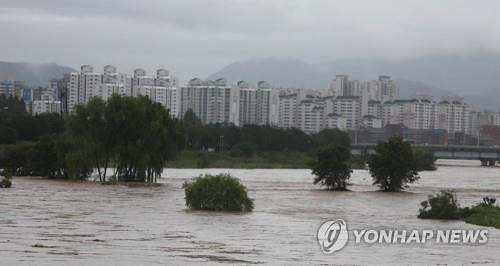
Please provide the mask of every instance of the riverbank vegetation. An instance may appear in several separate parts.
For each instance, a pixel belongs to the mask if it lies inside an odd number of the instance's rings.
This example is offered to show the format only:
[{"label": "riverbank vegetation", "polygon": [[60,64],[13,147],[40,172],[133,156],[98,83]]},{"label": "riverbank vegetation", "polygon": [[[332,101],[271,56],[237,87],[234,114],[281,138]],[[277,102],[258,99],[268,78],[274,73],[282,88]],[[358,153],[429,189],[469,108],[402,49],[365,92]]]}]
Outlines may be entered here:
[{"label": "riverbank vegetation", "polygon": [[225,211],[248,212],[252,211],[254,207],[253,200],[248,197],[247,190],[245,186],[239,182],[237,178],[227,174],[221,174],[217,175],[206,175],[197,177],[194,181],[184,183],[183,187],[185,191],[185,196],[186,204],[190,209],[216,211]]},{"label": "riverbank vegetation", "polygon": [[190,150],[198,151],[203,150],[212,150],[221,153],[227,152],[234,157],[251,157],[257,153],[268,152],[311,152],[315,153],[316,150],[327,145],[334,144],[350,148],[351,142],[348,135],[343,131],[336,129],[327,129],[315,134],[309,135],[295,128],[287,129],[263,125],[246,125],[239,127],[232,124],[213,124],[203,125],[192,111],[188,111],[184,116],[183,120],[183,127],[187,137],[186,148]]},{"label": "riverbank vegetation", "polygon": [[422,202],[418,217],[422,219],[437,219],[458,220],[462,220],[471,224],[500,228],[500,206],[496,205],[496,199],[487,197],[483,198],[483,201],[471,207],[467,207],[461,208],[458,203],[454,192],[450,191],[443,191],[438,194],[429,196],[427,200]]},{"label": "riverbank vegetation", "polygon": [[[106,102],[96,98],[90,100],[88,104],[77,106],[74,112],[64,119],[55,113],[49,116],[30,116],[22,112],[20,108],[9,109],[1,114],[0,121],[4,131],[12,131],[11,138],[4,138],[0,151],[0,167],[15,176],[26,175],[35,175],[53,178],[86,179],[96,170],[99,181],[104,182],[111,176],[120,181],[134,181],[154,183],[163,170],[165,162],[172,159],[182,149],[184,141],[179,122],[171,118],[168,111],[161,105],[150,101],[147,97],[122,97],[114,95]],[[41,130],[34,130],[39,133],[29,136],[21,135],[16,132],[30,131],[32,127],[36,127],[38,119],[44,125]],[[9,99],[9,106],[18,104],[17,100]],[[16,119],[23,121],[32,121],[20,125]],[[112,165],[114,170],[111,174],[107,173]]]},{"label": "riverbank vegetation", "polygon": [[321,149],[317,152],[317,158],[311,165],[313,175],[315,175],[314,184],[319,184],[326,187],[329,190],[338,190],[343,191],[347,190],[347,186],[352,170],[349,160],[351,159],[351,151],[343,146],[332,145]]}]

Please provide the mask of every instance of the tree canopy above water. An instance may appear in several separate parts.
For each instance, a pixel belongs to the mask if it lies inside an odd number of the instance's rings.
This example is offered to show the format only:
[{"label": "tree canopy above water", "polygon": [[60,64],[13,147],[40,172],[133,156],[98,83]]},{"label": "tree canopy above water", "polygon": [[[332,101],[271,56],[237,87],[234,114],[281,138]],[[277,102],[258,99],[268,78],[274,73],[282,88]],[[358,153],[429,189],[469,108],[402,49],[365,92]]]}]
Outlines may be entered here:
[{"label": "tree canopy above water", "polygon": [[80,105],[68,119],[67,124],[67,133],[78,143],[80,149],[89,151],[90,159],[97,170],[101,181],[106,181],[107,170],[112,162],[116,165],[113,175],[121,180],[155,182],[157,177],[162,173],[165,161],[173,158],[184,142],[183,136],[179,133],[178,122],[169,116],[169,111],[159,104],[151,102],[147,97],[122,97],[114,95],[106,102],[96,98],[91,100],[87,105]]}]

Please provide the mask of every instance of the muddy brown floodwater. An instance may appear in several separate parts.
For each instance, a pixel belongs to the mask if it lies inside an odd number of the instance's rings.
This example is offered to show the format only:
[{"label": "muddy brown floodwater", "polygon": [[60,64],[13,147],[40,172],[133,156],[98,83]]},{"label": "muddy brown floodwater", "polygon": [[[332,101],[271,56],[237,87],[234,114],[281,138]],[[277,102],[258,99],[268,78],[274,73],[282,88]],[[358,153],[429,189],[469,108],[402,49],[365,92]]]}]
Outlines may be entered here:
[{"label": "muddy brown floodwater", "polygon": [[[430,242],[423,244],[355,244],[351,238],[344,249],[331,255],[323,255],[316,240],[316,230],[323,221],[331,219],[346,219],[349,229],[485,229],[459,221],[418,220],[416,216],[420,203],[430,194],[446,188],[455,189],[461,205],[469,205],[481,200],[484,195],[500,198],[500,168],[484,168],[472,166],[441,166],[438,171],[421,173],[421,179],[406,192],[398,193],[377,192],[367,171],[358,170],[353,173],[351,192],[326,192],[312,185],[312,177],[309,170],[246,170],[212,169],[194,170],[166,169],[161,180],[164,186],[150,187],[104,186],[89,182],[70,182],[45,180],[37,178],[16,178],[12,189],[0,190],[0,265],[126,265],[255,264],[291,265],[318,264],[367,265],[405,265],[412,264],[435,265],[500,264],[500,230],[489,228],[489,239],[486,245],[438,244]],[[222,173],[234,174],[248,187],[250,196],[255,199],[256,211],[246,214],[216,213],[186,210],[182,182],[201,173]]]}]

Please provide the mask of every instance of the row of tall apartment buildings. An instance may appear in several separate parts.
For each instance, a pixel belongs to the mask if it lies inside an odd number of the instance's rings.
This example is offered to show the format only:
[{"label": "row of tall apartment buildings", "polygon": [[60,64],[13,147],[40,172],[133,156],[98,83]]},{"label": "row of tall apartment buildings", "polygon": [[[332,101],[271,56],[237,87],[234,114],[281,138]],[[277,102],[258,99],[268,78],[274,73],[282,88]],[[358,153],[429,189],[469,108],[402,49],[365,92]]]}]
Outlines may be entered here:
[{"label": "row of tall apartment buildings", "polygon": [[253,84],[243,81],[232,84],[223,79],[212,80],[192,79],[186,85],[179,87],[176,79],[171,77],[166,69],[158,69],[155,76],[148,76],[144,69],[135,69],[132,76],[118,72],[116,66],[106,65],[103,72],[95,72],[92,66],[83,65],[78,72],[67,73],[62,80],[52,80],[48,89],[42,93],[32,105],[33,113],[54,112],[72,112],[77,104],[87,103],[93,96],[106,100],[114,93],[124,96],[148,96],[152,101],[162,104],[175,118],[181,118],[188,110],[192,110],[205,124],[216,123],[232,123],[238,126],[250,124],[269,125],[285,128],[297,128],[307,133],[315,133],[328,128],[337,128],[343,130],[355,130],[361,128],[379,128],[392,124],[402,124],[411,129],[443,129],[451,133],[459,132],[474,133],[477,124],[471,115],[467,104],[460,98],[450,98],[435,102],[431,97],[420,96],[409,100],[400,100],[399,89],[389,76],[381,76],[376,80],[364,81],[352,80],[346,75],[338,75],[331,83],[328,89],[306,89],[274,88],[267,82],[263,81]]},{"label": "row of tall apartment buildings", "polygon": [[378,80],[368,81],[350,81],[347,75],[338,75],[331,84],[330,89],[326,91],[316,90],[281,90],[279,98],[279,126],[288,128],[293,127],[299,128],[308,133],[314,133],[326,128],[338,128],[344,130],[355,130],[361,128],[380,128],[390,124],[402,124],[409,128],[416,129],[443,129],[450,133],[459,132],[471,132],[470,125],[469,108],[462,98],[451,97],[438,102],[429,97],[421,96],[408,100],[399,99],[399,90],[389,76],[380,76]]}]

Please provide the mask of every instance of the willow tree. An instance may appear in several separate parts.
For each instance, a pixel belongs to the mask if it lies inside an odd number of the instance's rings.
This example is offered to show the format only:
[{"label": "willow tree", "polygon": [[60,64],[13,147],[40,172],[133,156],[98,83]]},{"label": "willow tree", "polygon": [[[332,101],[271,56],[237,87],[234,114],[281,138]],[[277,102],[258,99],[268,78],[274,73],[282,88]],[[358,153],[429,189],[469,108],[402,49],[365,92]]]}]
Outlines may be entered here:
[{"label": "willow tree", "polygon": [[97,170],[101,183],[106,181],[108,167],[114,155],[117,143],[115,138],[116,132],[120,130],[114,127],[110,118],[110,111],[106,102],[98,98],[93,98],[85,105],[79,105],[75,108],[75,112],[67,119],[67,134],[70,136],[78,150],[87,153],[90,158],[86,158],[93,162],[93,166]]},{"label": "willow tree", "polygon": [[106,181],[108,167],[112,163],[116,166],[113,175],[120,180],[129,181],[156,182],[157,177],[161,175],[165,161],[172,158],[182,146],[183,138],[176,120],[171,118],[169,111],[159,104],[151,102],[147,97],[122,97],[114,94],[107,102],[97,99],[93,99],[86,105],[77,107],[75,114],[69,119],[68,129],[72,136],[89,150],[91,150],[92,158],[99,175],[100,181]]}]

